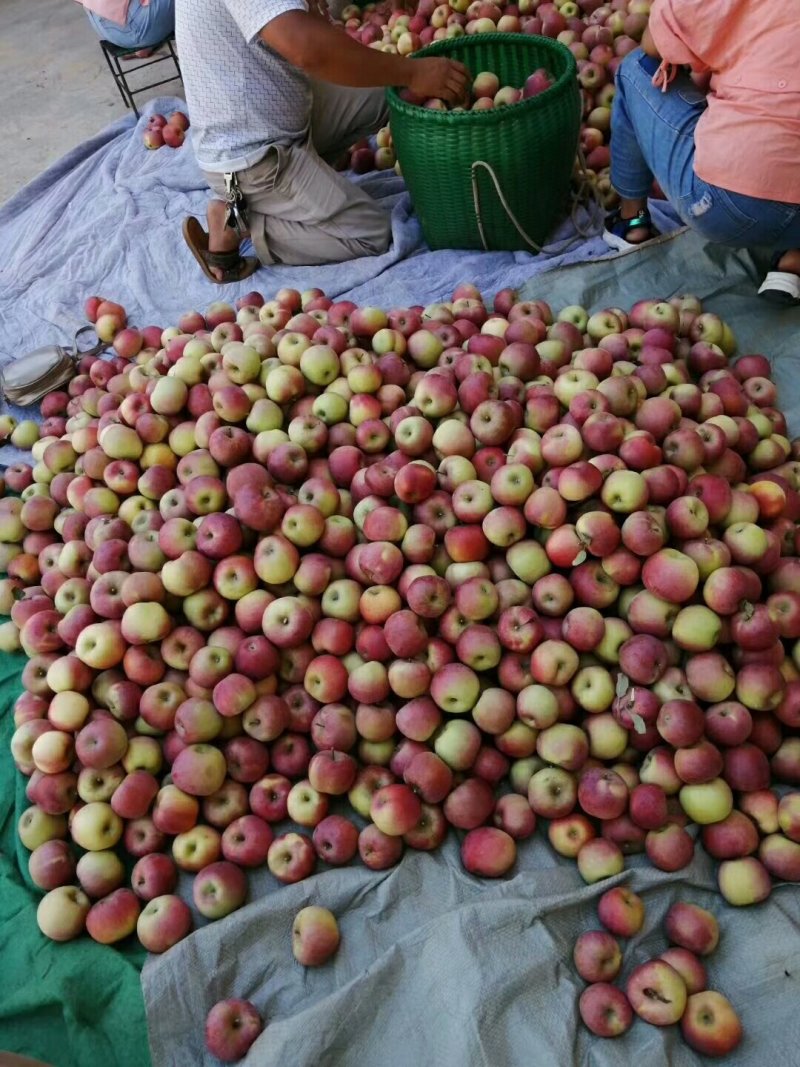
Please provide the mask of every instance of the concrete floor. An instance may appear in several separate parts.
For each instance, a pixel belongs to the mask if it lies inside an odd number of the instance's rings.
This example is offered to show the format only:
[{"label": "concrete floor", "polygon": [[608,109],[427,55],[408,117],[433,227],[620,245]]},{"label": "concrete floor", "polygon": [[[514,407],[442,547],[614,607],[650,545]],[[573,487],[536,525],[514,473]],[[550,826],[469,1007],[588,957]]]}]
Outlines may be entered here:
[{"label": "concrete floor", "polygon": [[[101,52],[96,34],[76,0],[0,0],[0,142],[4,150],[0,169],[0,204],[62,155],[127,112]],[[136,98],[140,107],[149,95],[183,95],[181,82],[176,81]],[[156,80],[163,66],[150,68],[138,76],[144,80]]]}]

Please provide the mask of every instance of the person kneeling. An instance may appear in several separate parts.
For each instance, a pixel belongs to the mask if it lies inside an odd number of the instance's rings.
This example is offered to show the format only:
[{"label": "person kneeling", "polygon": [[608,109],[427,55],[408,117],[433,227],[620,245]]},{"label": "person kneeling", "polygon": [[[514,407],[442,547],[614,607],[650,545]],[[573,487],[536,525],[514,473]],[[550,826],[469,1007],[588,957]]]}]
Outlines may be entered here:
[{"label": "person kneeling", "polygon": [[740,247],[767,246],[773,250],[771,269],[758,293],[765,298],[783,304],[800,304],[800,67],[800,20],[794,7],[776,8],[748,0],[655,0],[641,48],[627,55],[618,70],[612,116],[611,181],[621,198],[619,210],[607,220],[606,241],[617,248],[628,248],[657,235],[647,209],[647,194],[655,177],[684,222],[711,242]]},{"label": "person kneeling", "polygon": [[[177,0],[176,31],[196,158],[216,198],[208,206],[208,234],[193,216],[184,221],[184,237],[206,275],[216,282],[231,282],[247,277],[261,264],[309,265],[337,262],[386,252],[391,238],[390,217],[372,198],[330,165],[353,143],[379,129],[387,120],[384,86],[407,86],[420,96],[457,101],[465,95],[469,74],[461,64],[444,58],[409,59],[365,47],[333,25],[320,0]],[[238,249],[247,227],[258,257],[242,258]]]}]

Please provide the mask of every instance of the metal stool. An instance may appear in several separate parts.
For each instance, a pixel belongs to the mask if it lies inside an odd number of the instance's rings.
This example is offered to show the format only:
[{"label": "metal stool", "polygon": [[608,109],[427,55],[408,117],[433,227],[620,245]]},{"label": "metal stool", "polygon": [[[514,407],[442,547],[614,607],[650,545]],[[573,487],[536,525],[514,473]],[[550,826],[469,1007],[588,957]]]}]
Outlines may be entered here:
[{"label": "metal stool", "polygon": [[[169,37],[156,45],[151,46],[155,53],[166,46],[167,54],[157,55],[134,64],[128,64],[123,68],[121,58],[141,51],[140,47],[123,48],[104,40],[100,40],[100,45],[125,106],[132,109],[139,119],[140,113],[134,101],[134,96],[153,88],[181,78],[181,74],[177,55],[173,47],[173,38]],[[173,62],[176,73],[168,78],[133,89],[128,82],[128,75],[152,65],[169,61]]]}]

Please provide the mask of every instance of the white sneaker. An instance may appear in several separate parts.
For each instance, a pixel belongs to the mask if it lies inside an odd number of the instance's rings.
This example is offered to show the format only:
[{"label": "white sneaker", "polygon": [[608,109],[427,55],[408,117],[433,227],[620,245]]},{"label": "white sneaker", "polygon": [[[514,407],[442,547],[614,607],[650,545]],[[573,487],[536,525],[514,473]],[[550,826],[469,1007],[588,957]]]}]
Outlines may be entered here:
[{"label": "white sneaker", "polygon": [[770,302],[786,306],[800,305],[800,275],[771,269],[767,274],[761,286],[758,291],[758,295]]}]

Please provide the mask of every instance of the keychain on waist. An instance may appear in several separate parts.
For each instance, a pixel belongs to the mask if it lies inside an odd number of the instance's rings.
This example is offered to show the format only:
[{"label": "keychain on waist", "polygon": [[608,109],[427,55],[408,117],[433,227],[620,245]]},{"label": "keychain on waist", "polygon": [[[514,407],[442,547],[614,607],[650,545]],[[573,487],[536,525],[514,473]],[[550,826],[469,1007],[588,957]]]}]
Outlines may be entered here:
[{"label": "keychain on waist", "polygon": [[240,187],[235,173],[224,173],[225,187],[225,199],[228,207],[226,219],[226,226],[235,229],[241,237],[248,231],[245,204],[245,199]]}]

